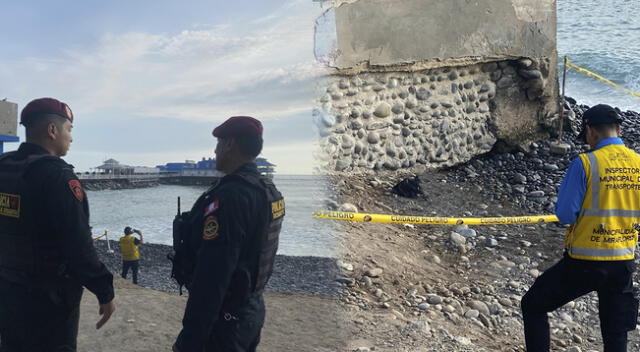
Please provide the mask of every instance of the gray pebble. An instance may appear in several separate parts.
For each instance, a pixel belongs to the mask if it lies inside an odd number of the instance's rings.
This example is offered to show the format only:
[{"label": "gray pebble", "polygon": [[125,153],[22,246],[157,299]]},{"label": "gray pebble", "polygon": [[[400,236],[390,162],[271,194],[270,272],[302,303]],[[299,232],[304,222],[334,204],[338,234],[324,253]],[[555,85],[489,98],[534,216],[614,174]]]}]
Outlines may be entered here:
[{"label": "gray pebble", "polygon": [[391,112],[391,106],[387,103],[385,102],[381,102],[376,108],[374,112],[374,115],[378,117],[383,118],[389,116]]}]

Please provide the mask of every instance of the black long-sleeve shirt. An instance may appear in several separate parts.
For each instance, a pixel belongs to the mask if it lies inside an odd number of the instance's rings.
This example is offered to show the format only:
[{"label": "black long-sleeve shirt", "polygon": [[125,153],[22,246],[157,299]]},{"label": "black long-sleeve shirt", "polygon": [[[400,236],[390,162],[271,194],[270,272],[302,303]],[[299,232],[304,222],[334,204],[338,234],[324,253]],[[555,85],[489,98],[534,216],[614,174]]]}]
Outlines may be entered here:
[{"label": "black long-sleeve shirt", "polygon": [[[230,180],[228,176],[221,181],[221,185],[206,194],[193,207],[193,234],[196,239],[197,255],[195,271],[189,291],[189,296],[183,320],[183,329],[177,339],[177,345],[181,352],[201,351],[209,335],[211,328],[219,317],[225,302],[225,296],[231,283],[234,272],[242,260],[241,256],[264,229],[270,215],[266,206],[267,202],[264,193],[240,181]],[[257,166],[253,163],[242,165],[236,172],[248,172],[258,174]],[[247,265],[251,270],[257,267],[257,257],[247,259],[253,263]]]},{"label": "black long-sleeve shirt", "polygon": [[[96,295],[101,304],[107,303],[114,298],[113,277],[104,264],[100,261],[94,248],[89,223],[89,208],[87,196],[74,172],[73,167],[59,158],[52,158],[35,163],[24,176],[34,196],[37,216],[35,220],[39,236],[51,236],[47,240],[53,239],[54,246],[60,254],[67,273],[71,279],[83,286]],[[22,143],[18,149],[16,157],[26,157],[30,155],[49,154],[46,150],[38,145],[30,143]]]}]

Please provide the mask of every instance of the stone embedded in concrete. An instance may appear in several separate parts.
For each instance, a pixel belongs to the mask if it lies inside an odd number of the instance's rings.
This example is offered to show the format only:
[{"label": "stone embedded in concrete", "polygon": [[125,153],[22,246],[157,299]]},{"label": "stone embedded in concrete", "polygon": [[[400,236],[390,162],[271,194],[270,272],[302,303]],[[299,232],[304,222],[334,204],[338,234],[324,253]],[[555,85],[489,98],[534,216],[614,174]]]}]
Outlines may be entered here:
[{"label": "stone embedded in concrete", "polygon": [[383,129],[390,126],[390,123],[385,121],[375,121],[377,122],[372,122],[366,125],[366,129],[369,130],[374,130]]},{"label": "stone embedded in concrete", "polygon": [[545,81],[542,79],[530,79],[524,83],[523,87],[527,89],[543,89],[545,86]]},{"label": "stone embedded in concrete", "polygon": [[416,91],[416,98],[420,100],[427,100],[432,95],[430,91],[423,87]]},{"label": "stone embedded in concrete", "polygon": [[498,68],[498,66],[496,62],[491,62],[483,65],[482,66],[482,71],[487,73],[491,73],[496,71]]},{"label": "stone embedded in concrete", "polygon": [[542,73],[538,70],[519,70],[518,73],[520,76],[526,79],[541,79],[542,77]]},{"label": "stone embedded in concrete", "polygon": [[400,103],[395,103],[391,109],[391,111],[395,114],[400,114],[404,112],[404,105]]},{"label": "stone embedded in concrete", "polygon": [[[544,79],[526,79],[517,73],[512,62],[492,62],[483,64],[412,72],[368,73],[359,75],[359,83],[353,78],[331,84],[332,89],[348,86],[341,91],[357,90],[354,95],[345,95],[332,105],[323,101],[326,94],[319,96],[318,102],[322,104],[327,116],[335,116],[334,123],[325,124],[322,115],[314,118],[324,139],[322,150],[329,155],[324,159],[330,168],[348,170],[363,168],[396,170],[400,168],[410,168],[417,164],[433,167],[451,166],[490,150],[497,139],[495,132],[496,111],[505,102],[496,100],[498,94],[507,95],[516,90],[537,96],[542,92],[533,89],[545,84]],[[504,71],[509,72],[495,84],[491,76]],[[382,88],[378,93],[361,89],[367,85]],[[339,136],[339,140],[329,138]],[[438,81],[438,77],[446,78]]]},{"label": "stone embedded in concrete", "polygon": [[361,129],[364,125],[362,121],[356,120],[354,120],[350,122],[350,127],[355,130],[357,130]]},{"label": "stone embedded in concrete", "polygon": [[371,133],[370,131],[367,137],[367,142],[370,144],[376,144],[380,142],[380,135],[376,132],[372,131]]},{"label": "stone embedded in concrete", "polygon": [[383,118],[389,116],[391,112],[391,106],[386,102],[381,102],[376,108],[374,112],[374,115],[378,117]]},{"label": "stone embedded in concrete", "polygon": [[496,82],[497,87],[503,89],[511,86],[514,85],[514,82],[511,76],[504,76]]}]

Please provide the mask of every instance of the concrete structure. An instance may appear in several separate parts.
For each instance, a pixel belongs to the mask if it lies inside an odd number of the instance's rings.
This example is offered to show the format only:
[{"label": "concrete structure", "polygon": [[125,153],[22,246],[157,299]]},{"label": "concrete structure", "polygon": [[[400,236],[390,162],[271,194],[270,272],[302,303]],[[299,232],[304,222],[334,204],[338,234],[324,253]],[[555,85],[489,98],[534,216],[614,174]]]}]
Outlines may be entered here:
[{"label": "concrete structure", "polygon": [[364,64],[375,66],[391,66],[431,61],[430,66],[443,66],[463,60],[476,61],[502,60],[508,58],[530,57],[535,58],[544,57],[556,50],[556,16],[554,0],[484,0],[480,1],[456,0],[441,1],[433,0],[361,0],[339,6],[329,11],[335,11],[335,23],[337,35],[337,54],[335,66],[341,69],[348,69]]},{"label": "concrete structure", "polygon": [[330,69],[313,116],[322,136],[321,145],[326,167],[340,171],[363,169],[387,169],[410,168],[417,164],[433,167],[444,167],[467,161],[474,156],[489,151],[497,144],[509,147],[523,145],[545,133],[545,127],[553,122],[557,113],[557,86],[556,17],[554,0],[487,0],[479,1],[457,0],[352,0],[324,2],[327,11],[316,23],[316,56]]},{"label": "concrete structure", "polygon": [[19,140],[17,133],[17,119],[18,105],[4,100],[0,102],[0,154],[2,154],[4,149],[4,142],[18,142]]}]

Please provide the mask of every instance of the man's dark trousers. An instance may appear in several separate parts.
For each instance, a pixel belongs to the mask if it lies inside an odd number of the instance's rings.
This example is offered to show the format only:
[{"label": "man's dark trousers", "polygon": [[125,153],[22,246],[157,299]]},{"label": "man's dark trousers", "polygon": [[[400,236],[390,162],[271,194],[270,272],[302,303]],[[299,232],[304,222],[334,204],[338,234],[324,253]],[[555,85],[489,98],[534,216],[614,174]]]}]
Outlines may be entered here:
[{"label": "man's dark trousers", "polygon": [[581,296],[593,291],[597,291],[599,303],[599,314],[605,352],[613,352],[626,351],[627,339],[627,331],[635,329],[638,309],[638,303],[633,294],[632,275],[634,268],[633,261],[590,261],[573,259],[565,255],[565,257],[541,275],[522,299],[521,306],[523,315],[526,345],[528,352],[549,351],[550,345],[550,333],[547,313],[552,311]]},{"label": "man's dark trousers", "polygon": [[138,278],[139,260],[124,261],[123,259],[122,267],[122,271],[121,276],[126,279],[127,274],[129,270],[130,269],[131,269],[133,278],[133,283],[136,284],[138,283]]},{"label": "man's dark trousers", "polygon": [[214,325],[209,341],[206,346],[205,352],[255,352],[260,340],[261,330],[263,326],[265,318],[265,307],[262,295],[257,295],[248,299],[248,303],[241,308],[239,312],[233,313],[221,313],[220,317]]},{"label": "man's dark trousers", "polygon": [[72,285],[55,289],[33,288],[15,284],[0,278],[0,352],[31,352],[35,351],[50,352],[75,352],[79,318],[80,302],[82,294],[82,287],[78,285]]}]

